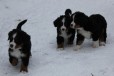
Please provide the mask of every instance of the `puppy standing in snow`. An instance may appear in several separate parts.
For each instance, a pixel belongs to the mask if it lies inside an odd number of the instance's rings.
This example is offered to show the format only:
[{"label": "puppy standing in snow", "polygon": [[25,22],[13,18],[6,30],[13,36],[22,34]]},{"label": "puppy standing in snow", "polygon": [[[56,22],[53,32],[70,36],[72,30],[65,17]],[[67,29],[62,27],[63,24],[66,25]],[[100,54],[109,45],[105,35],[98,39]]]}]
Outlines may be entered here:
[{"label": "puppy standing in snow", "polygon": [[24,71],[22,72],[28,72],[28,69],[29,59],[31,55],[31,43],[30,36],[25,32],[21,30],[22,25],[25,23],[26,23],[27,20],[23,20],[25,21],[20,22],[17,27],[18,28],[11,30],[13,31],[10,31],[8,35],[9,45],[9,51],[8,49],[9,55],[9,60],[12,65],[15,66],[17,65],[19,60],[21,60],[21,65],[20,72]]},{"label": "puppy standing in snow", "polygon": [[75,50],[76,50],[80,49],[83,42],[85,38],[89,38],[88,39],[92,38],[93,42],[93,46],[94,48],[100,46],[104,45],[102,46],[104,46],[106,42],[107,33],[106,32],[107,27],[107,23],[105,19],[102,15],[98,14],[94,14],[89,17],[83,13],[81,12],[74,12],[76,13],[72,14],[72,21],[70,27],[77,30],[77,37],[76,46]]},{"label": "puppy standing in snow", "polygon": [[67,42],[67,44],[73,44],[74,39],[75,35],[75,29],[73,29],[70,27],[71,19],[71,15],[72,13],[70,9],[66,9],[65,14],[66,15],[62,15],[55,20],[54,22],[54,26],[57,27],[57,48],[62,49],[64,49],[64,43]]}]

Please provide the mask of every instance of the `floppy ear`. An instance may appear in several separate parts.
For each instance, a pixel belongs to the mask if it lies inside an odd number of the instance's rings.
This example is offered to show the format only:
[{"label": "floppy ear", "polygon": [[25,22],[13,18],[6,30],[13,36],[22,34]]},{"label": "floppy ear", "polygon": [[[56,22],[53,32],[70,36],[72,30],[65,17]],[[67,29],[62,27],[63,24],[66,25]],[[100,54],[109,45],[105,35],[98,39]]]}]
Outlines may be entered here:
[{"label": "floppy ear", "polygon": [[53,23],[56,28],[59,24],[60,22],[60,17],[58,17]]},{"label": "floppy ear", "polygon": [[9,36],[8,34],[8,41],[10,37]]},{"label": "floppy ear", "polygon": [[65,14],[65,16],[69,16],[69,18],[72,14],[72,11],[70,9],[66,9]]},{"label": "floppy ear", "polygon": [[9,32],[8,35],[8,41],[10,38],[11,32]]}]

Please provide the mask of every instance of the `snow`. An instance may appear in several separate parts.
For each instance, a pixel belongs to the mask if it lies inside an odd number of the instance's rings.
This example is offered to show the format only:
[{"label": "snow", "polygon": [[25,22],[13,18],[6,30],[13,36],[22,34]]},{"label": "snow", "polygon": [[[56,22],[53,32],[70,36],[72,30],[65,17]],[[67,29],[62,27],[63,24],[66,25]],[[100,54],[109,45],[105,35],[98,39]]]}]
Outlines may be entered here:
[{"label": "snow", "polygon": [[[114,33],[113,35],[114,23],[114,1],[112,0],[0,0],[0,52],[0,76],[92,76],[92,74],[95,76],[114,76]],[[104,46],[97,48],[92,48],[92,41],[90,40],[86,40],[83,45],[81,49],[78,51],[74,51],[73,49],[75,46],[75,40],[73,46],[68,46],[66,45],[64,50],[58,51],[56,47],[57,47],[56,42],[56,29],[53,24],[53,22],[58,16],[62,15],[67,8],[71,8],[72,12],[78,11],[81,11],[88,15],[94,14],[98,13],[103,15],[107,21],[108,25],[107,33],[108,35],[107,42],[106,46]],[[20,65],[19,65],[15,67],[10,64],[8,58],[8,35],[7,35],[9,31],[16,27],[19,22],[19,20],[25,20],[23,19],[28,19],[27,23],[22,27],[22,29],[31,35],[32,47],[32,56],[30,59],[30,63],[28,69],[29,73],[21,73],[19,72],[20,68]]]}]

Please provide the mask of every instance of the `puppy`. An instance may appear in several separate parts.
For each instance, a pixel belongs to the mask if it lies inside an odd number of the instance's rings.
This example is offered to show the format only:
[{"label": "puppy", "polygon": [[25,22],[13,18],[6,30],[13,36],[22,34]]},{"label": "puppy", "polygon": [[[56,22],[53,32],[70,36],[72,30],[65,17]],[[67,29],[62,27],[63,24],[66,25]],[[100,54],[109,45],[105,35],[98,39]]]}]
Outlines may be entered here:
[{"label": "puppy", "polygon": [[65,14],[66,15],[62,15],[59,17],[53,22],[55,27],[57,28],[57,48],[63,48],[64,50],[64,43],[67,42],[69,44],[73,44],[73,42],[75,35],[75,29],[70,28],[71,21],[71,17],[72,11],[70,9],[66,9]]},{"label": "puppy", "polygon": [[27,20],[24,20],[18,24],[17,28],[12,30],[13,31],[10,31],[8,35],[9,45],[9,51],[8,49],[9,55],[9,60],[12,65],[15,66],[17,65],[19,60],[21,60],[21,65],[20,72],[24,71],[22,72],[28,72],[28,68],[27,68],[29,63],[29,59],[31,55],[31,43],[30,36],[25,32],[21,30],[22,25],[25,23],[26,23]]},{"label": "puppy", "polygon": [[105,45],[106,41],[107,34],[106,31],[107,27],[107,23],[105,19],[102,15],[98,14],[94,14],[89,17],[83,13],[81,12],[75,12],[72,16],[72,21],[70,27],[77,30],[77,34],[76,49],[75,50],[81,49],[80,48],[85,38],[89,38],[88,39],[92,38],[93,42],[93,47],[96,48],[94,47],[99,47],[99,45]]}]

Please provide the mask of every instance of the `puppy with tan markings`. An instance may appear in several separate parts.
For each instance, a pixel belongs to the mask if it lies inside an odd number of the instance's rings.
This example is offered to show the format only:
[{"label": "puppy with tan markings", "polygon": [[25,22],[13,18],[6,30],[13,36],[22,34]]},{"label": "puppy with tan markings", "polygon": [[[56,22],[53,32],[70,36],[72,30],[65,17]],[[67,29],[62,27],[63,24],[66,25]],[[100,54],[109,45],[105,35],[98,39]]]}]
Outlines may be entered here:
[{"label": "puppy with tan markings", "polygon": [[75,35],[75,29],[73,29],[70,27],[71,19],[72,11],[70,9],[66,9],[65,14],[66,15],[62,15],[59,17],[54,21],[54,25],[57,29],[57,48],[62,49],[64,49],[64,43],[67,42],[67,44],[71,44],[69,45],[73,44],[73,42]]},{"label": "puppy with tan markings", "polygon": [[19,60],[21,60],[21,65],[20,72],[24,71],[22,72],[28,72],[28,69],[29,59],[31,55],[31,40],[29,39],[31,39],[29,35],[25,32],[21,30],[22,25],[25,23],[26,23],[27,20],[24,20],[18,24],[17,28],[12,30],[13,31],[10,31],[8,35],[9,45],[9,51],[8,49],[9,55],[9,60],[12,65],[15,66],[17,65]]},{"label": "puppy with tan markings", "polygon": [[74,12],[76,13],[72,14],[72,21],[70,27],[77,30],[77,37],[76,46],[75,50],[76,50],[80,49],[83,42],[85,38],[91,39],[90,38],[93,40],[93,47],[95,48],[103,45],[103,47],[106,43],[106,39],[107,35],[106,31],[107,27],[107,23],[105,19],[102,15],[98,14],[94,14],[89,17],[83,13],[81,12]]}]

